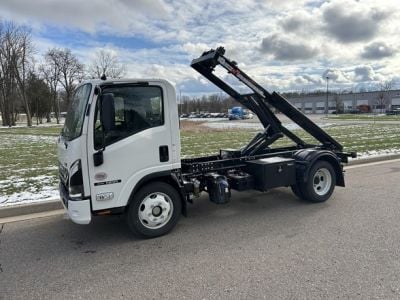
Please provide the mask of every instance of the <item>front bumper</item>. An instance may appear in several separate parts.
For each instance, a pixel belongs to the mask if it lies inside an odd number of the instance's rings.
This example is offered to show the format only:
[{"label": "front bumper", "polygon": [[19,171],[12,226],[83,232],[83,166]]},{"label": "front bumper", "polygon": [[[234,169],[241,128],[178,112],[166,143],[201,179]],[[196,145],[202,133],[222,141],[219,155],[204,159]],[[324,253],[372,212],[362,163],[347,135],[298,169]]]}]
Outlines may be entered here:
[{"label": "front bumper", "polygon": [[79,224],[89,224],[91,221],[91,214],[90,199],[84,199],[86,200],[78,199],[71,199],[68,194],[63,184],[61,182],[59,186],[60,195],[63,205],[67,212],[69,217],[74,223]]}]

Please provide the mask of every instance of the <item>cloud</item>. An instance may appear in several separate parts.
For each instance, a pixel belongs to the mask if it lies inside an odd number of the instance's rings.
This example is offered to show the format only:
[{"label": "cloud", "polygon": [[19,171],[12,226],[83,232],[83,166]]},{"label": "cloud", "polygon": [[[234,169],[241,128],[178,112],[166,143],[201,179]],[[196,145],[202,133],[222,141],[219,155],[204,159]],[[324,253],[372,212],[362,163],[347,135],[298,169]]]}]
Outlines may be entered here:
[{"label": "cloud", "polygon": [[184,80],[177,85],[177,90],[181,91],[183,93],[199,94],[204,93],[217,93],[221,91],[215,86],[209,82],[207,82],[203,80],[196,79],[192,78],[194,79],[188,79]]},{"label": "cloud", "polygon": [[34,1],[15,0],[11,1],[3,1],[1,9],[5,15],[10,16],[18,20],[32,20],[35,22],[45,22],[61,26],[67,26],[81,29],[86,32],[95,33],[102,30],[118,32],[122,35],[128,33],[130,28],[132,32],[137,33],[146,28],[142,22],[148,19],[155,18],[159,20],[163,20],[167,17],[170,10],[163,0],[137,0],[133,1],[125,0],[116,0],[111,4],[106,0],[84,1],[77,0],[61,1],[54,1],[40,0]]},{"label": "cloud", "polygon": [[318,76],[316,75],[311,75],[305,74],[307,75],[303,75],[302,77],[308,84],[311,83],[317,85],[317,86],[320,85],[324,84],[324,80]]},{"label": "cloud", "polygon": [[318,16],[314,14],[311,14],[303,10],[298,10],[288,15],[283,19],[279,20],[279,24],[285,32],[291,33],[293,32],[300,33],[306,35],[317,32],[319,30],[318,25]]},{"label": "cloud", "polygon": [[300,85],[304,85],[309,84],[309,81],[307,80],[303,77],[296,77],[294,81],[296,84]]},{"label": "cloud", "polygon": [[[320,75],[325,71],[331,77],[330,86],[339,88],[352,86],[365,80],[364,84],[372,84],[382,78],[391,78],[400,73],[400,61],[397,54],[399,14],[398,0],[377,1],[373,0],[354,1],[350,0],[222,0],[218,1],[206,0],[199,1],[187,0],[116,0],[111,2],[107,0],[80,1],[76,0],[62,1],[34,0],[10,0],[0,4],[0,18],[30,25],[32,29],[32,38],[37,50],[38,62],[44,52],[50,47],[69,48],[84,63],[88,63],[95,52],[100,48],[114,49],[126,67],[128,76],[137,78],[150,77],[167,78],[186,93],[193,91],[197,93],[212,91],[214,87],[190,67],[190,62],[204,51],[221,46],[225,47],[227,57],[238,62],[242,69],[263,86],[281,91],[307,88],[309,90],[321,88],[326,84],[326,79]],[[217,70],[222,76],[226,76],[226,70]]]},{"label": "cloud", "polygon": [[354,1],[340,0],[336,1],[328,2],[322,5],[322,14],[326,32],[342,43],[349,43],[363,41],[369,41],[379,33],[380,24],[391,14],[387,11],[360,1]]},{"label": "cloud", "polygon": [[294,82],[297,86],[297,89],[302,89],[311,87],[315,87],[314,88],[323,86],[326,84],[326,80],[322,79],[321,76],[316,75],[312,75],[304,74],[306,75],[297,76],[294,78]]},{"label": "cloud", "polygon": [[204,43],[193,43],[189,42],[182,45],[183,50],[187,52],[189,55],[194,56],[192,57],[198,56],[204,52],[210,50],[211,47]]},{"label": "cloud", "polygon": [[364,66],[359,66],[354,69],[355,81],[359,82],[370,81],[374,80],[375,73],[372,67],[368,65]]},{"label": "cloud", "polygon": [[348,83],[349,81],[349,80],[345,74],[345,73],[340,70],[336,68],[330,68],[326,70],[325,70],[322,75],[322,78],[325,79],[328,77],[331,81],[339,83]]},{"label": "cloud", "polygon": [[316,57],[318,53],[318,49],[307,44],[303,43],[298,40],[281,37],[277,34],[274,34],[263,39],[261,45],[261,52],[271,54],[275,59],[280,60],[288,61],[299,60],[305,60]]},{"label": "cloud", "polygon": [[[353,80],[355,82],[380,82],[385,81],[386,76],[382,75],[384,74],[377,73],[371,65],[361,65],[355,67],[353,73],[354,71]],[[391,77],[393,76],[388,76]]]},{"label": "cloud", "polygon": [[361,54],[361,57],[367,59],[380,59],[393,56],[396,52],[396,50],[392,47],[388,45],[384,42],[374,42],[370,44],[366,46],[365,46]]}]

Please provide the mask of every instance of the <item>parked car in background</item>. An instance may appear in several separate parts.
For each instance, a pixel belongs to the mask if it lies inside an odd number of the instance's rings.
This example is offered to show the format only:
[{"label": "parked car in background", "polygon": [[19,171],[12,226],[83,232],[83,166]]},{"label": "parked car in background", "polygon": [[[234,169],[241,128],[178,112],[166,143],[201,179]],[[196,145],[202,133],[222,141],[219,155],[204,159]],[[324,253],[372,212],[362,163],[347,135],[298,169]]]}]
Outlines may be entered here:
[{"label": "parked car in background", "polygon": [[400,108],[394,108],[396,109],[389,110],[385,112],[387,116],[388,115],[400,115]]}]

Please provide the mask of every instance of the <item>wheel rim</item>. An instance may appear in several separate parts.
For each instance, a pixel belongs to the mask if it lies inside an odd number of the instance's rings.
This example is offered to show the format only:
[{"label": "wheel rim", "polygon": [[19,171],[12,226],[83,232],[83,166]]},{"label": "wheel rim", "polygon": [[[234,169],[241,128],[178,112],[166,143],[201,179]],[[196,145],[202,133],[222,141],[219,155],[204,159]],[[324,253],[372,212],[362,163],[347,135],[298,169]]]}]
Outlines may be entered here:
[{"label": "wheel rim", "polygon": [[157,229],[162,227],[168,223],[172,216],[173,208],[173,204],[171,198],[167,195],[158,191],[157,193],[153,193],[145,197],[140,204],[138,213],[139,219],[143,226],[149,229]]},{"label": "wheel rim", "polygon": [[320,196],[322,196],[328,193],[331,187],[332,183],[332,176],[328,169],[324,168],[320,168],[322,169],[318,169],[313,178],[313,184],[314,192]]}]

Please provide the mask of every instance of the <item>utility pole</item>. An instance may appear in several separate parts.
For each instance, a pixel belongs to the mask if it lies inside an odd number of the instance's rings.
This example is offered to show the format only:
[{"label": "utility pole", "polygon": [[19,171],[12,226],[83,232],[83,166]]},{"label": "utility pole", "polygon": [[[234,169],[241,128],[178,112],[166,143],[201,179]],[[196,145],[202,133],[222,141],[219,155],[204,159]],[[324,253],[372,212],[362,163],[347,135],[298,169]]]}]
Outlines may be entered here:
[{"label": "utility pole", "polygon": [[327,81],[326,90],[326,98],[325,109],[325,113],[326,117],[327,117],[329,109],[328,108],[329,103],[328,100],[328,94],[329,82],[329,78],[330,77],[326,76],[326,83]]},{"label": "utility pole", "polygon": [[179,102],[178,109],[179,117],[181,116],[182,112],[182,98],[181,89],[179,89]]}]

